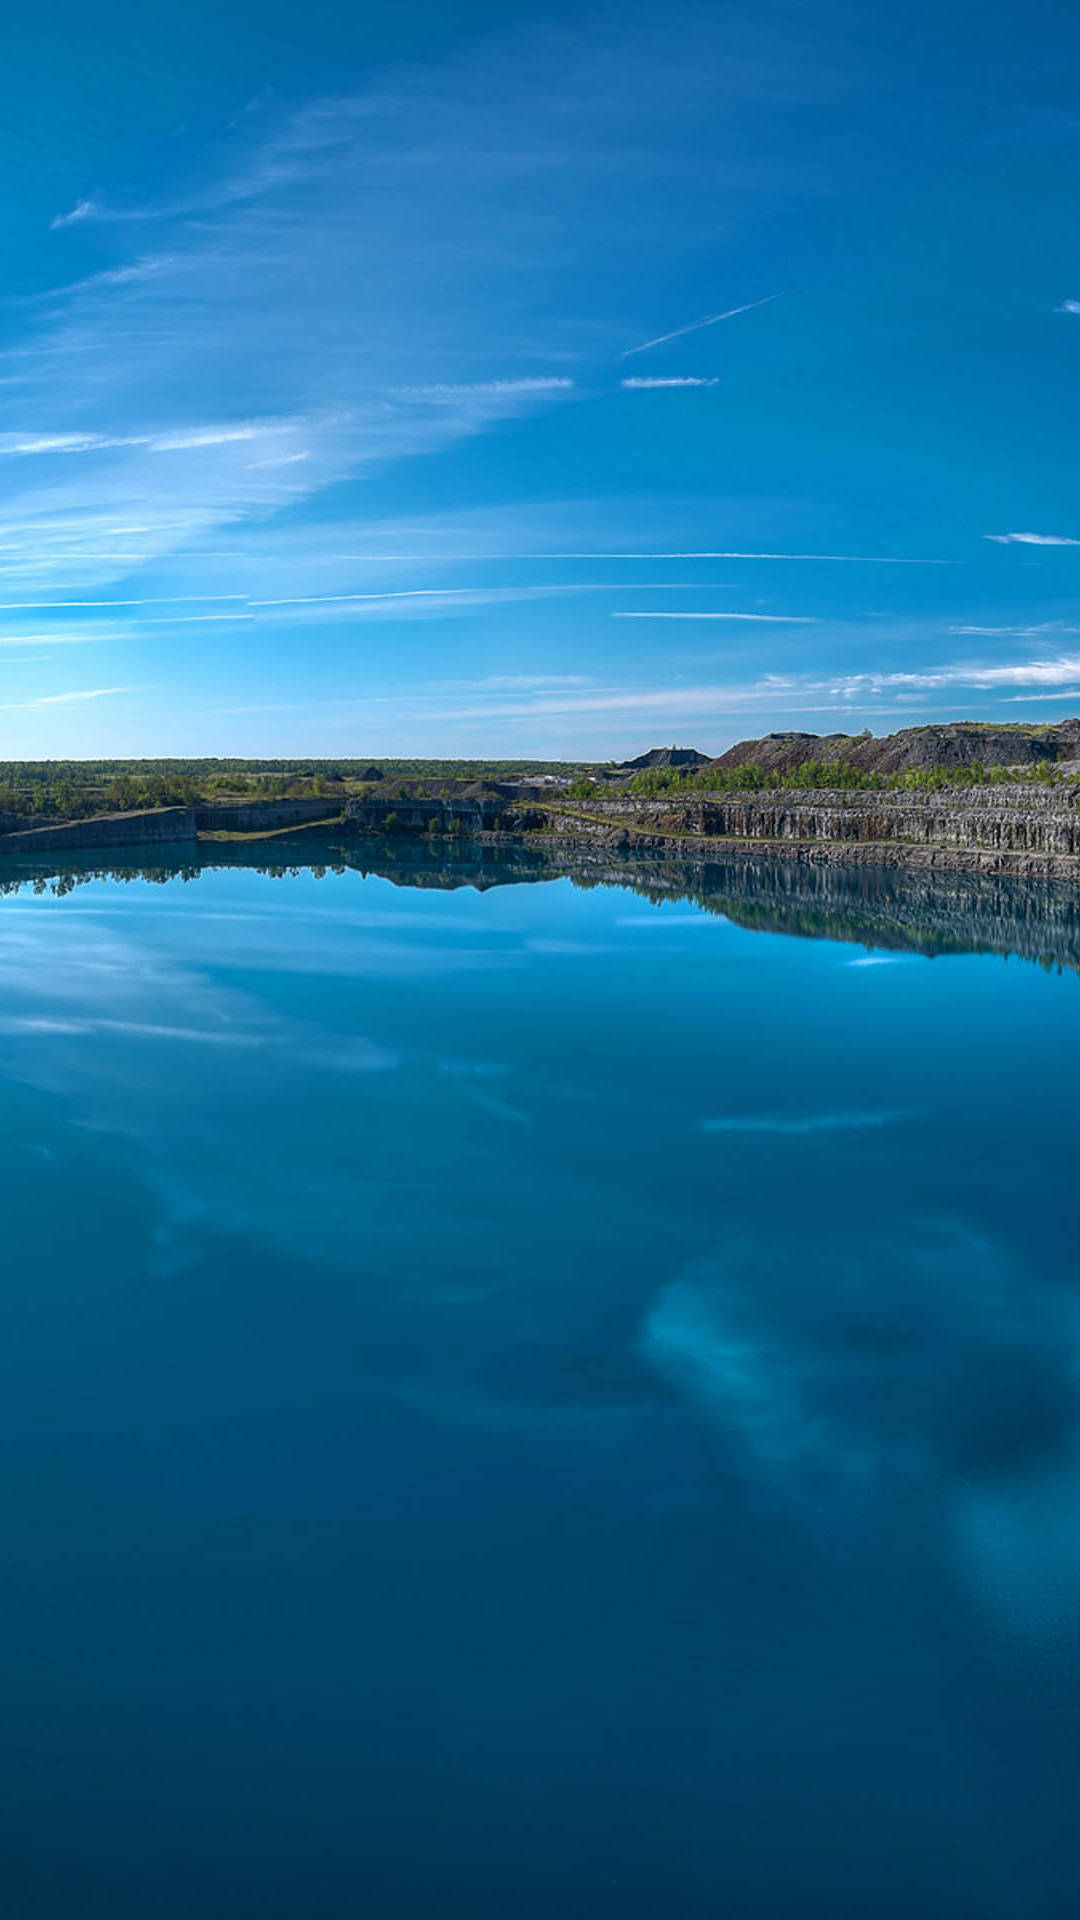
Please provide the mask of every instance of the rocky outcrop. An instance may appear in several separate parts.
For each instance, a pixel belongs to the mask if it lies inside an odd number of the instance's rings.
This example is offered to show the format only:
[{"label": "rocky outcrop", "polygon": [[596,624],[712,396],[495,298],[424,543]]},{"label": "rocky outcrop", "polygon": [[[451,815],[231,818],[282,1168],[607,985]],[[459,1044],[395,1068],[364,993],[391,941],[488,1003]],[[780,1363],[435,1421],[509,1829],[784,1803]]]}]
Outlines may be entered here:
[{"label": "rocky outcrop", "polygon": [[92,818],[21,830],[0,836],[0,854],[46,854],[57,849],[72,850],[135,846],[148,844],[179,845],[196,840],[195,814],[190,807],[169,807],[96,816]]},{"label": "rocky outcrop", "polygon": [[315,798],[221,801],[198,804],[195,809],[195,823],[199,831],[266,832],[312,823],[324,823],[340,817],[340,802],[325,797]]},{"label": "rocky outcrop", "polygon": [[999,725],[961,722],[909,728],[884,736],[834,734],[823,736],[799,732],[776,733],[738,743],[709,764],[725,770],[753,764],[767,771],[786,771],[812,761],[839,761],[866,773],[890,774],[954,769],[978,763],[985,767],[1067,763],[1080,760],[1080,718],[1047,725]]},{"label": "rocky outcrop", "polygon": [[344,824],[349,831],[377,835],[466,835],[533,830],[543,824],[545,816],[536,806],[516,803],[510,791],[485,782],[461,783],[436,793],[417,791],[403,783],[396,787],[385,781],[377,794],[352,798],[345,809]]},{"label": "rocky outcrop", "polygon": [[606,798],[574,811],[552,807],[548,812],[554,832],[571,841],[650,847],[696,839],[731,847],[765,845],[815,861],[864,862],[881,865],[951,865],[973,869],[1054,873],[1080,879],[1080,809],[1073,788],[1018,786],[962,789],[953,794],[786,790],[752,795],[701,795],[687,800]]}]

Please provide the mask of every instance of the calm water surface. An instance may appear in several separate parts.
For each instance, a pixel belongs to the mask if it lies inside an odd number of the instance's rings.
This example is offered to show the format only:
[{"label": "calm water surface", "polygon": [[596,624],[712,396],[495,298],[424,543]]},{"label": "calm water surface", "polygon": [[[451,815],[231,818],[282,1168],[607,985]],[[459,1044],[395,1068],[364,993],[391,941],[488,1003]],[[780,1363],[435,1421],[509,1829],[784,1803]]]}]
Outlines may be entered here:
[{"label": "calm water surface", "polygon": [[102,878],[59,897],[25,888],[0,900],[0,1329],[1,1903],[10,1920],[257,1920],[829,1917],[1055,1920],[1076,1914],[1080,1655],[1080,1240],[1077,1229],[1080,979],[1072,966],[754,930],[689,903],[567,880],[440,891],[352,871],[279,877],[238,867],[158,884]]}]

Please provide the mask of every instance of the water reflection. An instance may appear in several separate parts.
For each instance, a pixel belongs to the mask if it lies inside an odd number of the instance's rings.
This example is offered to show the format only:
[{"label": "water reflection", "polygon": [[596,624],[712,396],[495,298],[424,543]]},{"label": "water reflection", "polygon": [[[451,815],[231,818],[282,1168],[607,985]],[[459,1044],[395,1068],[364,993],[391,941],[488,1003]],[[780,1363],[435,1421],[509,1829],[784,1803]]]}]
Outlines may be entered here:
[{"label": "water reflection", "polygon": [[8,859],[0,863],[0,898],[24,891],[61,897],[94,880],[191,881],[208,872],[245,869],[284,879],[306,871],[316,878],[352,871],[387,878],[397,886],[422,890],[488,889],[568,878],[580,887],[618,886],[655,904],[684,902],[753,930],[852,943],[881,950],[924,954],[1001,953],[1071,968],[1080,967],[1080,890],[1063,881],[927,870],[878,869],[748,857],[725,860],[607,851],[552,849],[525,840],[514,846],[353,839],[337,842],[290,834],[287,860],[276,847],[220,843],[193,860],[188,849],[171,860],[165,848],[149,863],[140,852],[63,857],[63,866]]},{"label": "water reflection", "polygon": [[199,863],[9,870],[0,904],[0,1458],[5,1844],[33,1914],[184,1915],[452,1915],[706,1920],[721,1909],[801,1920],[1067,1920],[1075,1910],[1076,1633],[1080,1622],[1080,1290],[1075,1217],[1078,900],[1054,884],[739,861],[731,865],[297,840],[287,866],[252,848],[213,847]]}]

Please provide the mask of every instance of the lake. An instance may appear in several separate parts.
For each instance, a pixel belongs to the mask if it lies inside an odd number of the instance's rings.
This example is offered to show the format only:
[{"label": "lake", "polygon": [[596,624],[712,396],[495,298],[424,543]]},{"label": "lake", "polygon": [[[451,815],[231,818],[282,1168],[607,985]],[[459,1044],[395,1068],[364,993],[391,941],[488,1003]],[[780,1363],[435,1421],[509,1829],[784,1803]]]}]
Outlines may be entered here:
[{"label": "lake", "polygon": [[1075,1914],[1080,1637],[1080,1239],[1077,1216],[1080,900],[1049,884],[770,866],[558,866],[534,856],[308,846],[296,841],[293,869],[260,870],[250,850],[204,850],[210,865],[10,874],[0,904],[2,1633],[1,1880],[11,1920],[549,1919],[787,1920],[1054,1920]]}]

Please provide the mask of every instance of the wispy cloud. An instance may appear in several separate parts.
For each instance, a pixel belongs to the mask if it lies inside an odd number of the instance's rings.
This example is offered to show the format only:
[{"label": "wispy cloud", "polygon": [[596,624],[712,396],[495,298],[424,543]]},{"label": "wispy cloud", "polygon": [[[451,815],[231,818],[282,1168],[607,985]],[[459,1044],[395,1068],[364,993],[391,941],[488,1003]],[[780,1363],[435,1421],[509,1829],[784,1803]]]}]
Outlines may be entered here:
[{"label": "wispy cloud", "polygon": [[570,581],[557,583],[523,583],[513,586],[443,586],[280,597],[248,601],[248,606],[263,618],[350,619],[400,619],[531,602],[555,601],[579,595],[640,593],[709,590],[694,582],[637,582]]},{"label": "wispy cloud", "polygon": [[[258,201],[233,196],[215,216],[181,228],[166,249],[52,296],[38,333],[3,360],[0,455],[31,467],[33,479],[7,486],[9,518],[37,524],[13,554],[0,553],[0,578],[100,584],[162,555],[194,547],[217,526],[267,517],[383,460],[429,451],[573,393],[569,374],[512,367],[542,356],[532,338],[505,322],[512,284],[528,266],[514,251],[477,244],[480,229],[501,225],[491,201],[508,183],[481,170],[448,217],[442,184],[469,171],[454,109],[447,102],[442,133],[409,124],[421,105],[401,100],[381,119],[349,101],[322,103],[294,117],[276,142],[290,149],[288,200],[271,164]],[[213,390],[233,396],[234,418],[207,422],[196,396]],[[478,301],[499,309],[501,324],[470,341]],[[409,159],[419,138],[429,146],[433,165],[417,173]],[[119,543],[106,529],[137,520],[140,529]],[[76,456],[83,473],[72,484],[62,466]],[[477,359],[497,366],[478,375]]]},{"label": "wispy cloud", "polygon": [[291,431],[293,422],[268,421],[239,425],[218,425],[196,426],[170,433],[86,434],[12,433],[0,434],[0,455],[16,456],[95,453],[122,448],[146,448],[153,452],[180,452],[253,440],[268,435]]},{"label": "wispy cloud", "polygon": [[246,599],[246,595],[234,593],[216,594],[151,596],[134,599],[113,598],[94,600],[80,599],[76,600],[0,602],[0,611],[36,612],[50,610],[136,608],[152,605],[239,601]]},{"label": "wispy cloud", "polygon": [[332,557],[339,559],[417,563],[438,560],[480,561],[498,558],[504,560],[549,560],[566,561],[589,560],[690,561],[701,560],[828,562],[877,565],[952,566],[952,561],[935,558],[739,550],[637,550],[621,549],[599,550],[548,550],[534,548],[521,551],[502,550],[434,553],[419,551],[405,551],[374,553],[344,552]]},{"label": "wispy cloud", "polygon": [[[605,355],[645,249],[657,271],[687,240],[641,189],[652,184],[657,149],[692,185],[692,223],[712,231],[718,196],[748,200],[777,190],[775,160],[749,75],[767,69],[770,98],[807,98],[804,62],[762,55],[756,31],[718,30],[705,10],[674,39],[650,28],[583,30],[573,41],[539,27],[508,34],[423,73],[397,74],[365,94],[318,99],[270,123],[270,111],[233,138],[252,145],[220,166],[219,179],[159,206],[118,206],[91,190],[52,222],[58,236],[89,222],[128,222],[141,251],[26,308],[33,329],[0,354],[0,450],[28,469],[10,482],[10,517],[40,523],[18,554],[0,552],[0,578],[93,586],[164,556],[204,549],[217,528],[259,523],[389,461],[428,453],[574,395],[580,365]],[[578,290],[594,265],[599,235],[610,263],[613,312],[582,302]],[[227,417],[205,424],[209,394],[230,396]],[[139,520],[139,533],[110,542],[104,529]],[[557,138],[551,123],[552,96],[560,101]],[[674,333],[719,323],[718,313]],[[794,168],[784,193],[804,186]],[[537,285],[552,292],[539,311]]]},{"label": "wispy cloud", "polygon": [[150,438],[147,443],[152,451],[161,452],[185,451],[207,447],[217,447],[252,440],[267,430],[257,425],[196,427]]},{"label": "wispy cloud", "polygon": [[690,323],[625,350],[619,357],[623,359],[645,352],[679,338],[755,310],[784,296],[776,293]]},{"label": "wispy cloud", "polygon": [[403,398],[447,400],[473,396],[492,396],[503,397],[572,390],[576,383],[570,377],[536,377],[451,384],[439,384],[423,387],[402,388],[397,390]]},{"label": "wispy cloud", "polygon": [[114,696],[135,694],[147,691],[146,687],[109,687],[105,688],[76,690],[57,694],[40,696],[30,701],[4,704],[0,711],[25,711],[56,706],[76,704]]},{"label": "wispy cloud", "polygon": [[721,719],[727,715],[757,710],[778,703],[794,710],[801,701],[796,685],[754,684],[714,684],[690,683],[677,685],[604,687],[543,691],[527,701],[490,701],[486,704],[455,708],[445,705],[432,710],[430,697],[411,696],[410,704],[419,717],[451,721],[481,720],[549,722],[606,716],[649,720],[676,719],[692,723]]},{"label": "wispy cloud", "polygon": [[592,582],[580,585],[553,585],[500,588],[472,586],[396,589],[383,592],[376,591],[296,596],[250,601],[251,606],[257,608],[340,605],[351,606],[372,603],[433,599],[444,601],[464,597],[473,598],[478,595],[490,595],[497,600],[503,597],[548,597],[574,591],[588,592],[596,590]]},{"label": "wispy cloud", "polygon": [[23,433],[7,433],[0,435],[0,455],[27,455],[80,453],[98,450],[105,447],[126,444],[101,434]]},{"label": "wispy cloud", "polygon": [[1049,641],[1053,636],[1080,634],[1080,626],[1072,625],[1059,621],[1051,620],[1042,622],[1004,626],[956,625],[950,627],[949,632],[959,636],[987,637]]},{"label": "wispy cloud", "polygon": [[1010,693],[1012,689],[1029,689],[1023,698],[1057,698],[1054,689],[1068,687],[1080,706],[1080,657],[1002,663],[954,662],[921,670],[838,673],[834,675],[769,673],[751,681],[537,687],[514,699],[514,690],[473,685],[474,702],[456,707],[446,700],[436,709],[425,695],[406,696],[395,703],[415,719],[437,719],[443,723],[484,720],[501,723],[535,722],[541,729],[555,723],[571,731],[576,722],[617,716],[623,723],[677,722],[692,725],[714,724],[773,713],[840,714],[884,712],[894,720],[906,700],[964,689],[988,693]]},{"label": "wispy cloud", "polygon": [[555,674],[516,674],[512,675],[490,675],[470,684],[474,691],[519,691],[524,690],[589,686],[593,676],[574,674],[559,675]]},{"label": "wispy cloud", "polygon": [[719,383],[718,376],[673,376],[671,377],[627,377],[620,381],[621,388],[631,390],[702,388],[715,386]]},{"label": "wispy cloud", "polygon": [[1002,545],[1016,544],[1040,547],[1073,547],[1080,546],[1080,538],[1033,532],[1011,532],[1003,534],[988,534],[983,537],[990,541]]},{"label": "wispy cloud", "polygon": [[[420,584],[413,575],[396,582],[382,569],[531,561],[575,564],[596,561],[692,564],[696,562],[731,561],[750,567],[778,563],[873,568],[951,568],[955,563],[945,557],[922,554],[884,554],[878,549],[840,551],[744,544],[722,547],[706,544],[715,531],[713,510],[697,511],[689,527],[686,501],[600,497],[592,499],[521,501],[399,520],[324,520],[246,529],[236,558],[248,558],[254,577],[270,581],[263,591],[253,584],[251,592],[261,598],[307,594],[303,570],[325,590]],[[218,557],[218,542],[189,548],[190,560]],[[380,570],[361,575],[360,567]]]},{"label": "wispy cloud", "polygon": [[749,612],[721,611],[693,612],[665,610],[619,610],[612,613],[612,618],[625,619],[756,622],[771,624],[820,624],[820,617],[768,614]]},{"label": "wispy cloud", "polygon": [[919,671],[870,672],[839,676],[830,683],[831,689],[846,696],[856,693],[906,689],[928,691],[960,686],[985,691],[1014,686],[1037,688],[1061,686],[1070,681],[1080,681],[1080,655],[1065,655],[1054,659],[1036,660],[990,665],[967,662],[950,664]]},{"label": "wispy cloud", "polygon": [[1074,315],[1080,315],[1080,300],[1074,299],[1066,299],[1054,310],[1058,313]]},{"label": "wispy cloud", "polygon": [[226,622],[251,621],[255,616],[250,612],[222,612],[193,615],[153,616],[145,617],[142,624],[149,626],[161,625],[221,623]]},{"label": "wispy cloud", "polygon": [[87,198],[81,200],[68,212],[56,216],[50,223],[50,230],[59,230],[97,217],[97,205],[92,199]]}]

